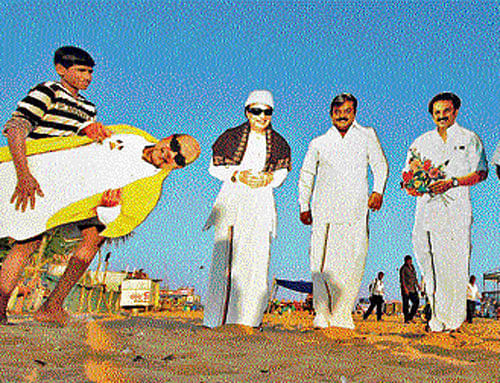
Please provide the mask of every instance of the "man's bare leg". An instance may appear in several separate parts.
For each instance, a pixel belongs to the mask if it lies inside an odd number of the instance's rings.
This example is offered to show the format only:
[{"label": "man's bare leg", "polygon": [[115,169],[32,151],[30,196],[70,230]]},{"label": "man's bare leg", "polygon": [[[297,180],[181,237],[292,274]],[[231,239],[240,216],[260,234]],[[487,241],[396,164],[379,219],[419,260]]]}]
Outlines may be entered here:
[{"label": "man's bare leg", "polygon": [[34,238],[34,240],[22,242],[16,242],[4,260],[0,272],[0,323],[7,323],[7,316],[6,314],[8,301],[12,292],[17,285],[20,276],[25,266],[30,255],[37,249],[40,244],[40,240]]},{"label": "man's bare leg", "polygon": [[34,319],[41,322],[55,323],[63,326],[67,324],[69,316],[62,306],[66,298],[74,286],[83,275],[86,270],[89,266],[103,241],[105,239],[100,236],[96,227],[90,227],[82,230],[82,240],[76,249],[74,254],[69,261],[65,271],[52,292],[44,303],[34,315]]}]

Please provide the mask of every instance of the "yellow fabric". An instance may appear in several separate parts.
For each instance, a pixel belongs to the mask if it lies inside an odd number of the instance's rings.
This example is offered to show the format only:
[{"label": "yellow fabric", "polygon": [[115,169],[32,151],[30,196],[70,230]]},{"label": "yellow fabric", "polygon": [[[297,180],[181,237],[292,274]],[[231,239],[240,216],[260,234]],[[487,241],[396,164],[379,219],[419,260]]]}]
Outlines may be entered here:
[{"label": "yellow fabric", "polygon": [[[122,197],[121,212],[117,219],[110,223],[100,235],[104,237],[114,238],[126,235],[133,231],[137,226],[143,222],[156,205],[160,197],[163,183],[169,172],[165,170],[153,176],[138,180],[122,188]],[[94,217],[96,214],[95,208],[99,206],[103,193],[101,193],[73,203],[61,210],[51,217],[47,223],[47,230],[66,223],[75,222]]]},{"label": "yellow fabric", "polygon": [[[166,169],[156,175],[138,180],[122,188],[122,197],[121,212],[117,219],[110,223],[100,235],[104,237],[114,238],[129,234],[146,218],[156,205],[161,195],[162,183],[169,173]],[[47,221],[47,230],[61,225],[86,219],[96,216],[96,209],[100,204],[103,192],[74,203],[60,210]],[[88,144],[93,142],[88,137],[72,136],[70,137],[59,137],[35,140],[26,142],[27,155],[37,154],[74,148]],[[115,134],[133,134],[141,136],[153,143],[158,143],[157,139],[140,129],[126,125],[116,125],[107,127]],[[6,162],[12,160],[8,147],[0,148],[0,162]]]},{"label": "yellow fabric", "polygon": [[[26,155],[29,156],[34,154],[38,154],[74,148],[92,143],[93,141],[89,138],[85,136],[70,136],[66,137],[53,137],[35,140],[26,140]],[[157,143],[159,140],[147,133],[137,128],[127,125],[115,125],[111,126],[107,126],[107,128],[116,134],[133,134],[138,135],[153,143]],[[0,150],[0,162],[7,162],[12,160],[12,156],[8,147],[2,147]]]}]

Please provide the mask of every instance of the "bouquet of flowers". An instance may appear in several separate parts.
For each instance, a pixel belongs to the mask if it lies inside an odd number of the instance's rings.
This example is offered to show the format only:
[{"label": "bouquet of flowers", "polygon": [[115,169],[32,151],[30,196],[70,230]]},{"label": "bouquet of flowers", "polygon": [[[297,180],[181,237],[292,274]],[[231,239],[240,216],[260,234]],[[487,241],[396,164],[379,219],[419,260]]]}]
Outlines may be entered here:
[{"label": "bouquet of flowers", "polygon": [[431,184],[435,182],[446,178],[445,174],[443,170],[444,164],[437,166],[433,165],[429,159],[423,158],[421,156],[416,150],[412,149],[409,161],[409,166],[410,170],[406,172],[403,172],[403,180],[401,183],[401,187],[405,189],[408,194],[415,196],[421,196],[426,193],[432,194],[428,187]]}]

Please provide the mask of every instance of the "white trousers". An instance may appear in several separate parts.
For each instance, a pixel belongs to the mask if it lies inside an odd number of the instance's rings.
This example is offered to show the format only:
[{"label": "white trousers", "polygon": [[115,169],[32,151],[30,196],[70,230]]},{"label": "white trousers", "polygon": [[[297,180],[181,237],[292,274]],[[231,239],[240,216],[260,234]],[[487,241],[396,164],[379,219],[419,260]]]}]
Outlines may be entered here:
[{"label": "white trousers", "polygon": [[268,230],[264,230],[256,221],[242,225],[229,227],[225,226],[215,226],[215,243],[212,262],[210,271],[207,300],[204,313],[204,326],[214,327],[226,324],[240,324],[255,327],[260,326],[268,303],[269,292],[268,285],[271,234]]},{"label": "white trousers", "polygon": [[368,246],[368,233],[367,218],[354,222],[338,224],[330,223],[313,224],[311,239],[310,255],[313,286],[313,303],[316,314],[314,321],[314,326],[323,328],[333,326],[354,329],[352,313],[358,294],[364,272]]},{"label": "white trousers", "polygon": [[457,219],[444,222],[439,228],[434,226],[431,230],[426,230],[423,226],[416,223],[413,231],[412,238],[415,256],[423,275],[426,291],[432,310],[432,317],[429,323],[430,330],[438,332],[457,329],[464,321],[466,317],[466,292],[468,280],[470,253],[470,220]]}]

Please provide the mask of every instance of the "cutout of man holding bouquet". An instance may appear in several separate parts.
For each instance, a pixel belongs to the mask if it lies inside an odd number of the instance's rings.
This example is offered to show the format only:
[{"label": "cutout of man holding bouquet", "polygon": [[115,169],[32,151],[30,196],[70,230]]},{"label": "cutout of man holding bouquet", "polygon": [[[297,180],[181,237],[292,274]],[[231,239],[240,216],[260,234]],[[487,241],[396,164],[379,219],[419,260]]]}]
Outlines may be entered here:
[{"label": "cutout of man holding bouquet", "polygon": [[429,110],[436,125],[436,129],[425,133],[416,139],[409,149],[403,175],[402,187],[411,195],[417,197],[414,227],[412,237],[414,252],[423,275],[432,311],[432,317],[428,324],[428,331],[439,332],[456,330],[466,318],[466,294],[471,248],[470,237],[472,218],[470,187],[486,179],[488,172],[484,150],[480,139],[475,133],[460,126],[456,121],[461,102],[458,96],[449,92],[444,92],[433,97],[429,104]]}]

